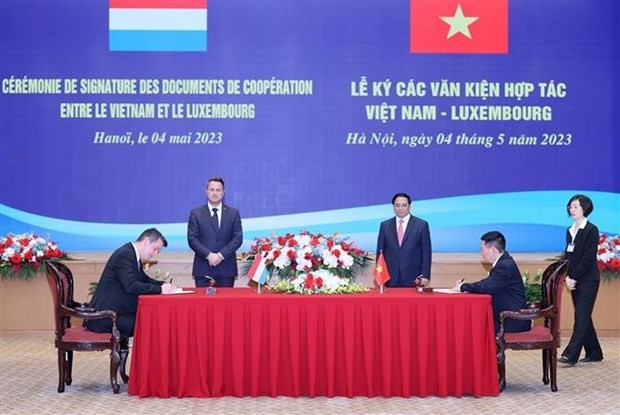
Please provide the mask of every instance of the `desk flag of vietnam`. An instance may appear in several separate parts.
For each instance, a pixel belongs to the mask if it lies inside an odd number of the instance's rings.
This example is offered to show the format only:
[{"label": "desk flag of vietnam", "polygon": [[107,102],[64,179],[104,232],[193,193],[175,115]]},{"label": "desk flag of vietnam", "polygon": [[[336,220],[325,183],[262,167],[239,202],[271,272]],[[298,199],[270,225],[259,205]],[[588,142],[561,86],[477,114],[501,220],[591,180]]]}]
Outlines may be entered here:
[{"label": "desk flag of vietnam", "polygon": [[410,52],[415,53],[453,53],[476,54],[508,54],[508,0],[410,0]]},{"label": "desk flag of vietnam", "polygon": [[266,266],[265,262],[259,250],[256,256],[247,275],[251,280],[256,282],[262,286],[267,280],[269,273]]},{"label": "desk flag of vietnam", "polygon": [[390,276],[384,257],[383,253],[381,252],[376,262],[376,265],[373,272],[374,277],[375,281],[379,286],[383,286],[386,282],[390,280]]}]

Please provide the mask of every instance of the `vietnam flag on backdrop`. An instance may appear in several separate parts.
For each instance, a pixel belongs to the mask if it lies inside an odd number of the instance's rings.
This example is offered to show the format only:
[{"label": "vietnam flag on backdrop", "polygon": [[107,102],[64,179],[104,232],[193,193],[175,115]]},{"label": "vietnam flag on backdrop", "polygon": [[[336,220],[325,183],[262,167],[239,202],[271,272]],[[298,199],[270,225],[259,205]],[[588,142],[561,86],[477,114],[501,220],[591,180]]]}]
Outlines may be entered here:
[{"label": "vietnam flag on backdrop", "polygon": [[508,0],[410,0],[410,52],[415,53],[456,53],[479,54],[508,54]]},{"label": "vietnam flag on backdrop", "polygon": [[137,51],[160,52],[169,51],[186,52],[207,51],[207,0],[109,0],[109,51]]},{"label": "vietnam flag on backdrop", "polygon": [[381,252],[376,262],[375,268],[373,272],[374,278],[376,283],[380,286],[385,285],[386,282],[390,280],[390,276],[384,257],[383,253]]}]

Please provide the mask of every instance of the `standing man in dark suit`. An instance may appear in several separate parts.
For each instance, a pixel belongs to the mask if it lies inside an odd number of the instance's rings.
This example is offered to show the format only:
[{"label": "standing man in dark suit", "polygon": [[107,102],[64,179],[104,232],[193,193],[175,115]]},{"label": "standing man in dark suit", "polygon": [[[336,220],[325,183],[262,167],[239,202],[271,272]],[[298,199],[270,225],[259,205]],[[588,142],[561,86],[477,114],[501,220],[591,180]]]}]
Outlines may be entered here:
[{"label": "standing man in dark suit", "polygon": [[378,236],[376,255],[377,259],[382,251],[391,279],[385,284],[389,287],[411,287],[415,285],[427,286],[430,281],[430,276],[432,252],[429,226],[426,221],[410,214],[411,198],[407,193],[398,193],[393,196],[392,201],[395,217],[381,223]]},{"label": "standing man in dark suit", "polygon": [[233,207],[223,204],[225,189],[223,178],[213,177],[208,180],[206,187],[207,204],[196,208],[191,211],[188,223],[188,244],[195,253],[192,272],[197,287],[203,287],[217,285],[223,287],[233,287],[237,273],[236,250],[242,245],[242,226],[239,211]]},{"label": "standing man in dark suit", "polygon": [[[525,288],[521,274],[516,263],[505,249],[506,243],[505,237],[499,231],[491,231],[482,235],[480,246],[483,261],[493,264],[491,270],[487,278],[474,283],[467,283],[459,282],[456,287],[465,292],[490,294],[492,296],[493,314],[496,333],[499,329],[499,312],[506,310],[517,311],[526,307]],[[504,324],[505,332],[522,332],[530,330],[532,322],[513,319],[505,319]]]},{"label": "standing man in dark suit", "polygon": [[[169,294],[175,290],[175,286],[151,278],[144,272],[141,261],[150,259],[161,251],[168,244],[165,238],[156,228],[151,228],[144,231],[135,242],[126,243],[115,251],[107,262],[101,276],[89,306],[98,311],[107,310],[112,310],[118,313],[117,325],[122,339],[133,336],[139,294]],[[112,321],[108,319],[86,320],[86,327],[93,331],[103,333],[112,331]]]},{"label": "standing man in dark suit", "polygon": [[600,283],[600,274],[597,264],[597,254],[599,238],[599,229],[587,218],[594,208],[591,198],[584,195],[579,194],[572,196],[566,207],[568,215],[573,219],[574,223],[566,232],[566,247],[565,256],[569,263],[566,285],[570,289],[574,307],[574,321],[573,332],[569,342],[558,361],[565,364],[572,365],[576,364],[583,348],[586,356],[578,361],[583,363],[603,361],[603,352],[598,339],[592,318],[592,314]]}]

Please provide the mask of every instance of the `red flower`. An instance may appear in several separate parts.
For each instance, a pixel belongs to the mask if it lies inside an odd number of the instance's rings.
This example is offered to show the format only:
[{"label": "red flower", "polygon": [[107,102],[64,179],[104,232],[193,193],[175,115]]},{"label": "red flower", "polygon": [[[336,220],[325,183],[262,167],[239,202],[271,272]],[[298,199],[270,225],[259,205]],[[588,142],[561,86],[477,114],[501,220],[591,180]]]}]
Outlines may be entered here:
[{"label": "red flower", "polygon": [[319,238],[317,237],[313,237],[310,243],[311,246],[314,247],[318,246],[320,243]]},{"label": "red flower", "polygon": [[337,258],[339,258],[341,253],[340,250],[336,249],[335,248],[332,252],[333,255]]},{"label": "red flower", "polygon": [[312,274],[307,274],[307,275],[306,279],[304,283],[304,287],[308,289],[312,289],[314,286],[314,278]]},{"label": "red flower", "polygon": [[292,238],[288,240],[288,246],[291,247],[295,247],[297,245],[297,241],[293,238]]},{"label": "red flower", "polygon": [[271,245],[270,243],[266,243],[261,246],[262,251],[263,251],[267,252],[271,250]]},{"label": "red flower", "polygon": [[28,238],[23,238],[18,240],[19,244],[23,246],[28,246],[29,241]]},{"label": "red flower", "polygon": [[333,248],[334,244],[333,240],[332,239],[328,239],[327,241],[327,245],[328,249],[329,249]]},{"label": "red flower", "polygon": [[29,251],[24,254],[24,258],[28,261],[31,261],[34,255],[32,252],[33,251]]},{"label": "red flower", "polygon": [[317,277],[315,280],[315,286],[320,289],[321,288],[323,287],[323,279],[321,277]]},{"label": "red flower", "polygon": [[9,259],[11,263],[16,264],[17,264],[21,263],[22,259],[20,254],[16,253],[17,254],[12,255]]},{"label": "red flower", "polygon": [[283,236],[279,236],[278,239],[278,244],[282,246],[284,246],[286,243],[286,238]]},{"label": "red flower", "polygon": [[14,243],[12,238],[11,237],[7,237],[7,238],[4,245],[6,248],[11,247],[13,244]]},{"label": "red flower", "polygon": [[287,252],[287,254],[288,258],[293,259],[295,259],[295,250],[293,249],[289,249]]},{"label": "red flower", "polygon": [[608,266],[611,270],[620,270],[620,258],[614,258],[610,260]]}]

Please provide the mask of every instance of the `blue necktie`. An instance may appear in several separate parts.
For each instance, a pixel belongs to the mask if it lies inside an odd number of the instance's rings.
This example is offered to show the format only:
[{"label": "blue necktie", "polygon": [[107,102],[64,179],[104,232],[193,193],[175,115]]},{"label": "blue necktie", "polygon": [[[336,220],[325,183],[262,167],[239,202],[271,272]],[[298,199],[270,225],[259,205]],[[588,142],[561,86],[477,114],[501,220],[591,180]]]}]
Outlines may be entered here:
[{"label": "blue necktie", "polygon": [[218,208],[212,208],[213,213],[212,218],[214,222],[215,229],[218,230],[219,230],[219,226],[218,213]]}]

